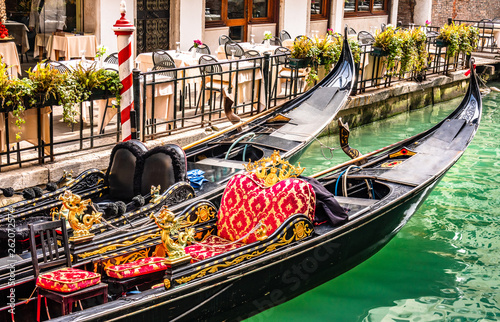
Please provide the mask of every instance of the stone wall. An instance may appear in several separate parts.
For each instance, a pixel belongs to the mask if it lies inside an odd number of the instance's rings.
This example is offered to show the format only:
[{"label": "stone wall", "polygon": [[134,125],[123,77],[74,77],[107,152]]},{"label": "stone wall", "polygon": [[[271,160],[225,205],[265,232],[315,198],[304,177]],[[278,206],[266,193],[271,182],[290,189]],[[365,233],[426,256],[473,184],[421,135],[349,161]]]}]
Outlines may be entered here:
[{"label": "stone wall", "polygon": [[[432,17],[430,17],[433,26],[441,26],[445,24],[448,18],[451,18],[463,20],[480,20],[485,18],[489,19],[493,19],[500,16],[500,0],[432,0]],[[412,8],[417,0],[400,0],[399,3],[398,16],[397,20],[407,24],[411,22]]]}]

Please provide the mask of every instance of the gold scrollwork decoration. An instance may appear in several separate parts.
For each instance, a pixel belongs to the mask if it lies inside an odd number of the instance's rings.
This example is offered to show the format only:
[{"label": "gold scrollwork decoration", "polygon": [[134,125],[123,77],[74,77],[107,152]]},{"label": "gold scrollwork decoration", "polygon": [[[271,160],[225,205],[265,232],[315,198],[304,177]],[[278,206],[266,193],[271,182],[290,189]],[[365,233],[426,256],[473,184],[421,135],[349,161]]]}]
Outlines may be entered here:
[{"label": "gold scrollwork decoration", "polygon": [[149,257],[149,252],[148,248],[143,250],[134,252],[134,253],[116,257],[111,259],[104,262],[102,262],[103,268],[104,270],[111,266],[120,265],[126,263],[132,262],[137,260]]},{"label": "gold scrollwork decoration", "polygon": [[171,285],[171,284],[170,280],[166,279],[164,279],[164,285],[166,289],[169,289]]},{"label": "gold scrollwork decoration", "polygon": [[189,226],[191,226],[195,224],[205,222],[213,218],[215,218],[216,214],[216,212],[215,208],[209,205],[203,205],[199,207],[195,210],[196,218],[192,221],[189,217],[191,216],[187,216],[186,221]]},{"label": "gold scrollwork decoration", "polygon": [[142,242],[148,239],[152,239],[156,238],[160,236],[160,232],[158,232],[158,233],[141,236],[132,241],[125,241],[121,243],[114,244],[103,247],[97,250],[91,252],[87,252],[80,254],[79,253],[77,257],[84,258],[98,254],[102,254],[108,251],[116,250],[119,247],[124,247],[132,245],[138,243]]},{"label": "gold scrollwork decoration", "polygon": [[289,244],[294,241],[300,240],[306,237],[312,233],[312,228],[306,226],[305,222],[299,222],[294,225],[293,234],[290,238],[286,239],[286,232],[277,242],[272,244],[268,246],[262,250],[256,250],[251,253],[242,255],[238,257],[231,261],[228,261],[205,268],[196,273],[189,276],[183,277],[175,280],[178,284],[182,284],[190,281],[196,278],[204,277],[208,273],[216,273],[219,269],[229,267],[238,264],[243,261],[259,256],[265,253],[273,251],[279,247]]},{"label": "gold scrollwork decoration", "polygon": [[299,176],[306,168],[300,167],[300,162],[297,167],[292,165],[287,161],[282,159],[280,156],[278,151],[274,151],[270,157],[264,158],[254,162],[250,162],[244,166],[246,171],[254,173],[259,179],[263,180],[265,187],[271,187],[276,183],[283,180],[290,178]]}]

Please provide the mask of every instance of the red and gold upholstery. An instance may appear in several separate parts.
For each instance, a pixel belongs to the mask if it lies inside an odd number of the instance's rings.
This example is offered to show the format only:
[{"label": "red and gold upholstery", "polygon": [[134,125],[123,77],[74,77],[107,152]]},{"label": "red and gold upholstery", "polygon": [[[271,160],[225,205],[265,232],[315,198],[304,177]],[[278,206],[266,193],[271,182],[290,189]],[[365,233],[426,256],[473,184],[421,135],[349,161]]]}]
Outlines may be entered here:
[{"label": "red and gold upholstery", "polygon": [[237,248],[259,240],[255,228],[259,222],[265,225],[267,236],[271,235],[286,219],[295,214],[301,213],[306,215],[312,220],[314,215],[316,198],[313,188],[308,182],[295,178],[289,178],[276,183],[270,187],[266,187],[263,180],[259,179],[254,173],[236,174],[228,183],[222,197],[221,204],[217,217],[217,224],[218,236],[208,236],[203,242],[186,247],[185,251],[197,260],[202,260]]},{"label": "red and gold upholstery", "polygon": [[36,285],[44,289],[67,293],[77,291],[100,283],[101,279],[101,274],[95,273],[73,268],[65,268],[39,275],[36,282]]},{"label": "red and gold upholstery", "polygon": [[220,254],[240,247],[246,245],[240,242],[231,243],[227,240],[217,236],[213,235],[208,235],[206,239],[203,242],[194,244],[186,247],[185,252],[190,254],[194,260],[198,261],[206,259]]},{"label": "red and gold upholstery", "polygon": [[219,236],[230,241],[234,241],[242,238],[248,234],[242,241],[247,245],[258,240],[255,232],[249,233],[260,221],[267,227],[267,235],[271,235],[289,216],[299,213],[305,214],[312,220],[314,215],[315,207],[315,194],[311,185],[301,179],[291,178],[281,181],[268,188],[262,182],[254,173],[236,174],[229,182],[224,192],[218,214],[217,228]]},{"label": "red and gold upholstery", "polygon": [[106,273],[109,277],[113,277],[119,279],[129,278],[143,275],[159,271],[165,270],[169,267],[165,262],[165,258],[159,257],[150,257],[146,258],[140,259],[139,260],[124,264],[111,266],[105,269]]}]

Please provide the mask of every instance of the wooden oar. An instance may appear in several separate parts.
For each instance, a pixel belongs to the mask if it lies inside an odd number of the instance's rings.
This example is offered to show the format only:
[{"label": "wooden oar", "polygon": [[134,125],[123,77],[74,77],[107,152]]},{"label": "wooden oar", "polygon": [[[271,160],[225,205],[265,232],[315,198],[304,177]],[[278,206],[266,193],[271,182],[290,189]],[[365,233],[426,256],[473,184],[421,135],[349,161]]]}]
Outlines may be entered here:
[{"label": "wooden oar", "polygon": [[330,168],[311,175],[311,177],[316,178],[338,169],[361,161],[367,158],[395,147],[396,146],[404,144],[415,139],[423,133],[420,133],[408,138],[400,141],[379,149],[350,160],[340,164],[334,166]]}]

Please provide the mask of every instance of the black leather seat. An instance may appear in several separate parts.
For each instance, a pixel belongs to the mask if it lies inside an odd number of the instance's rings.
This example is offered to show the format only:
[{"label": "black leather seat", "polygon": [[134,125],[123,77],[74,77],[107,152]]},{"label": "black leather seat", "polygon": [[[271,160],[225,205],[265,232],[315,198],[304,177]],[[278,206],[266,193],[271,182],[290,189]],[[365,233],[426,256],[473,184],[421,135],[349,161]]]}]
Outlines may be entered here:
[{"label": "black leather seat", "polygon": [[186,157],[184,152],[179,146],[172,144],[165,145],[156,147],[142,155],[138,160],[136,168],[134,185],[137,194],[145,195],[150,193],[151,186],[156,186],[160,185],[161,189],[161,193],[177,182],[186,181]]},{"label": "black leather seat", "polygon": [[136,161],[148,150],[141,141],[131,140],[130,141],[118,143],[112,150],[108,170],[107,170],[105,179],[110,191],[109,196],[112,199],[124,201],[129,201],[136,195],[134,189],[134,177],[136,170]]}]

